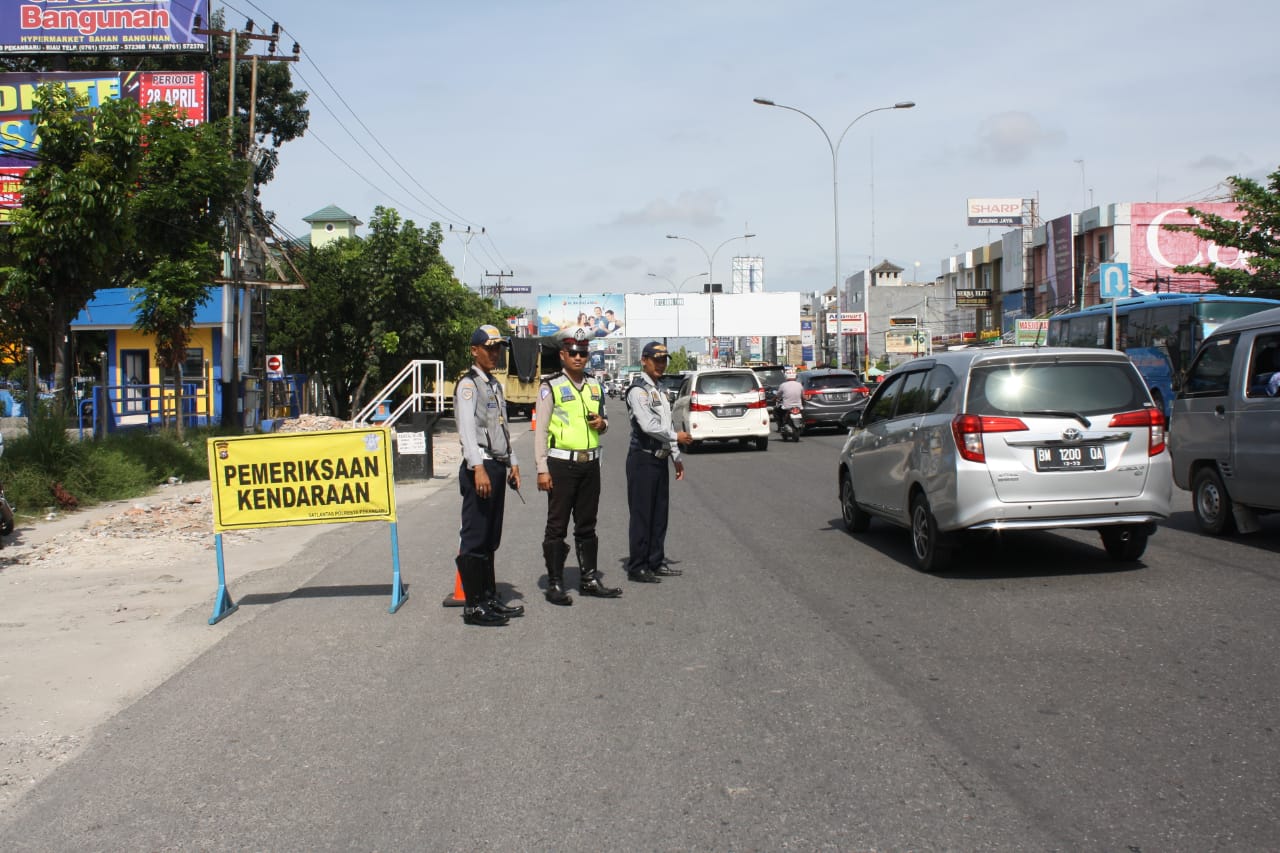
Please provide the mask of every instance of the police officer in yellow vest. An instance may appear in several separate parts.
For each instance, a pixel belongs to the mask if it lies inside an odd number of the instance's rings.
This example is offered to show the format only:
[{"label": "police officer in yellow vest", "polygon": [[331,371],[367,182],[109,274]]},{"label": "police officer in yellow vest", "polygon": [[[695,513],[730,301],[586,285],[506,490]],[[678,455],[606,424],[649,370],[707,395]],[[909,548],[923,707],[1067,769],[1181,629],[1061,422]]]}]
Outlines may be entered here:
[{"label": "police officer in yellow vest", "polygon": [[601,487],[600,462],[600,435],[606,432],[605,395],[599,382],[586,374],[591,332],[583,327],[572,327],[557,333],[562,370],[543,379],[536,405],[536,429],[534,455],[538,489],[548,493],[548,514],[544,535],[543,550],[548,579],[545,598],[555,605],[570,606],[574,599],[564,590],[564,569],[569,550],[566,537],[571,514],[574,522],[574,538],[580,570],[579,593],[585,596],[617,598],[623,590],[604,586],[598,568],[599,541],[595,533]]}]

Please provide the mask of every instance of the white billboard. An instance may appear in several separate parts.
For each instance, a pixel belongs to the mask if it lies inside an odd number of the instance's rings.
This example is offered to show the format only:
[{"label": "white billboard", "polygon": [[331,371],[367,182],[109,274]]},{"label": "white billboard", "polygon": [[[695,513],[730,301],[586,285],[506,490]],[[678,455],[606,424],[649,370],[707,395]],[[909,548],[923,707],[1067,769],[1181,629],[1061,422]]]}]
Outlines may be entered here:
[{"label": "white billboard", "polygon": [[716,335],[736,337],[751,336],[787,336],[800,334],[801,294],[793,292],[720,294],[715,297],[714,331]]},{"label": "white billboard", "polygon": [[625,294],[625,307],[627,322],[626,333],[628,337],[648,339],[670,337],[708,337],[711,332],[711,295],[699,293],[654,293],[650,294]]},{"label": "white billboard", "polygon": [[969,198],[967,202],[967,221],[969,226],[1021,226],[1023,222],[1023,204],[1021,198]]}]

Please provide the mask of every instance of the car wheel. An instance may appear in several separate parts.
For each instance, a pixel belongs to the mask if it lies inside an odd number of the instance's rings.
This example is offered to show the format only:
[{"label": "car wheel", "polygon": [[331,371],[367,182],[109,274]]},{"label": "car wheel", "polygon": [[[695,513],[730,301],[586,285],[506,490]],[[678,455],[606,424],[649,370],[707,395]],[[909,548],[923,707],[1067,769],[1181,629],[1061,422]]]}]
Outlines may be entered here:
[{"label": "car wheel", "polygon": [[848,530],[855,533],[861,533],[867,531],[872,517],[857,506],[853,487],[850,478],[846,475],[841,477],[840,486],[840,498],[843,521]]},{"label": "car wheel", "polygon": [[1127,525],[1102,528],[1100,532],[1104,547],[1110,557],[1115,560],[1129,562],[1138,560],[1144,552],[1148,541],[1149,535],[1146,529],[1137,525]]},{"label": "car wheel", "polygon": [[935,573],[946,569],[950,561],[951,555],[950,549],[943,543],[927,499],[923,494],[917,494],[911,501],[911,525],[910,530],[913,554],[918,567],[926,573]]},{"label": "car wheel", "polygon": [[1233,503],[1218,472],[1215,467],[1207,466],[1200,469],[1195,475],[1192,486],[1193,508],[1198,524],[1203,531],[1212,535],[1221,535],[1233,532],[1235,528],[1234,518],[1232,509]]},{"label": "car wheel", "polygon": [[767,451],[769,442],[769,436],[760,436],[755,439],[755,448],[759,451]]}]

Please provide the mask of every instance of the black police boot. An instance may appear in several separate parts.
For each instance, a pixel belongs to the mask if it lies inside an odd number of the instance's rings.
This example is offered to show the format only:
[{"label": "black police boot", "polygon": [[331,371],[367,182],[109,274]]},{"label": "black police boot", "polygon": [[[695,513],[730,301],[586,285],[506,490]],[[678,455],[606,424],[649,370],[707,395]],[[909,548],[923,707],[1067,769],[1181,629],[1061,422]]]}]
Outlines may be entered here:
[{"label": "black police boot", "polygon": [[463,609],[463,620],[465,624],[483,626],[501,626],[508,624],[508,617],[500,615],[491,609],[484,595],[484,584],[487,571],[484,558],[468,555],[459,555],[456,561],[459,574],[462,580],[465,599],[465,605]]},{"label": "black police boot", "polygon": [[547,569],[548,581],[545,597],[548,602],[561,606],[569,606],[573,604],[573,598],[565,592],[563,582],[564,565],[568,554],[568,546],[564,542],[544,541],[543,546],[545,564]]},{"label": "black police boot", "polygon": [[484,596],[489,608],[499,615],[510,618],[523,617],[525,610],[523,606],[516,605],[512,606],[502,603],[497,595],[493,552],[488,552],[485,557],[485,573]]},{"label": "black police boot", "polygon": [[580,568],[580,575],[579,592],[583,595],[606,598],[616,598],[622,595],[622,589],[606,587],[602,584],[597,569],[599,539],[594,537],[590,539],[575,540]]}]

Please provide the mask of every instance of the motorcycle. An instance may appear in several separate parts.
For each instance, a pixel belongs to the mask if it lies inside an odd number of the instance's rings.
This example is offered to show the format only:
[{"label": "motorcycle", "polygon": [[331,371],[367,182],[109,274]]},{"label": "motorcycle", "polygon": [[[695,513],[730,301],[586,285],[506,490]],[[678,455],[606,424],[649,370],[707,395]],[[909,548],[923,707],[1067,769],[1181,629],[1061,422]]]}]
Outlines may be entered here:
[{"label": "motorcycle", "polygon": [[779,410],[779,436],[782,441],[792,440],[798,442],[803,428],[803,414],[800,407],[792,407],[788,410]]},{"label": "motorcycle", "polygon": [[[11,535],[15,530],[14,510],[5,493],[3,483],[0,481],[0,549],[5,545],[3,537]],[[0,437],[0,455],[3,455],[3,439]]]}]

